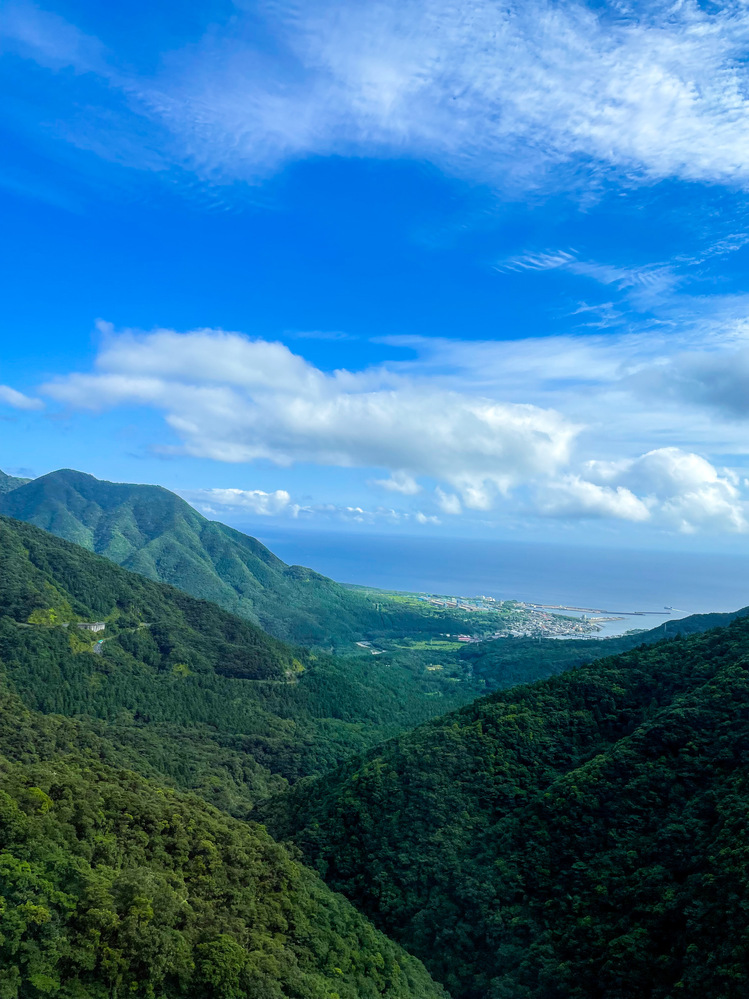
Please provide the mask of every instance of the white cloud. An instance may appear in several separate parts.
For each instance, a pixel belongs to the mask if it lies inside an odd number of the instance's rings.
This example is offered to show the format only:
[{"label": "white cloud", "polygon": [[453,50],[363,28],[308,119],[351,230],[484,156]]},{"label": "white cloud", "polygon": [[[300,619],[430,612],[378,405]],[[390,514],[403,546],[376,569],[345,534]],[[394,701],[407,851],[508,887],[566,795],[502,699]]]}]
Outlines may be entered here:
[{"label": "white cloud", "polygon": [[717,303],[714,313],[675,316],[673,325],[663,323],[636,333],[591,333],[498,341],[464,341],[416,336],[385,337],[380,342],[410,349],[416,357],[389,366],[401,374],[428,377],[433,384],[458,387],[463,391],[499,393],[510,402],[526,400],[562,413],[572,422],[589,428],[578,440],[601,434],[602,456],[622,453],[629,456],[669,444],[710,453],[748,454],[749,444],[743,421],[749,414],[749,298],[740,296]]},{"label": "white cloud", "polygon": [[182,491],[181,496],[202,512],[210,516],[230,518],[250,514],[254,516],[336,521],[372,525],[385,523],[393,525],[410,522],[422,525],[439,525],[439,517],[420,511],[411,512],[379,506],[374,508],[332,503],[294,503],[288,491],[280,489],[271,492],[233,488],[212,488]]},{"label": "white cloud", "polygon": [[[281,30],[302,74],[296,87],[281,91],[276,80],[262,88],[236,56],[218,87],[204,78],[196,85],[202,106],[217,109],[218,128],[230,121],[246,156],[251,156],[250,143],[260,143],[266,155],[284,158],[301,153],[358,150],[379,146],[438,160],[454,170],[490,175],[522,173],[587,156],[656,177],[737,180],[747,179],[747,126],[746,69],[742,62],[749,25],[743,3],[732,3],[709,15],[693,3],[642,6],[630,13],[620,7],[614,16],[576,4],[533,2],[517,6],[478,1],[467,9],[444,0],[403,0],[343,7],[325,0],[309,4],[286,19]],[[216,71],[218,51],[209,53],[211,70]]]},{"label": "white cloud", "polygon": [[637,373],[633,382],[640,392],[648,398],[669,398],[684,404],[707,406],[731,418],[746,418],[749,414],[749,347],[708,352],[704,351],[690,351],[676,354],[667,365],[650,368]]},{"label": "white cloud", "polygon": [[215,513],[217,509],[246,512],[262,516],[273,516],[283,512],[291,505],[291,496],[287,491],[278,489],[272,492],[267,492],[260,490],[244,490],[236,488],[211,488],[213,489],[194,490],[183,493],[186,499],[207,513]]},{"label": "white cloud", "polygon": [[651,513],[646,504],[628,489],[621,486],[612,487],[599,485],[585,480],[576,475],[569,475],[547,484],[539,491],[538,501],[540,511],[547,515],[580,518],[611,518],[640,522],[650,519]]},{"label": "white cloud", "polygon": [[578,262],[575,253],[562,250],[555,251],[530,252],[509,258],[496,265],[496,270],[513,272],[526,271],[543,271],[569,268]]},{"label": "white cloud", "polygon": [[298,462],[389,470],[398,492],[412,492],[418,477],[427,476],[452,486],[468,508],[489,509],[494,497],[537,475],[544,475],[567,463],[577,427],[553,410],[434,387],[427,382],[394,375],[383,368],[324,373],[281,344],[251,339],[237,334],[206,330],[181,335],[164,329],[151,334],[114,336],[109,330],[94,373],[70,375],[45,385],[46,394],[73,407],[94,410],[135,403],[163,410],[169,425],[181,440],[181,452],[228,462],[245,462],[265,458],[283,466]]},{"label": "white cloud", "polygon": [[97,39],[86,35],[59,15],[40,9],[32,4],[11,0],[0,10],[0,54],[7,49],[32,58],[41,65],[51,69],[74,68],[79,72],[95,71],[106,72],[103,49]]},{"label": "white cloud", "polygon": [[416,481],[413,476],[402,470],[398,470],[392,474],[390,478],[383,480],[374,480],[373,484],[381,487],[389,491],[400,493],[404,495],[414,495],[421,491],[421,487]]},{"label": "white cloud", "polygon": [[747,530],[747,500],[739,488],[737,476],[728,471],[722,474],[702,456],[672,446],[651,451],[635,459],[612,462],[593,461],[588,463],[586,470],[588,478],[605,483],[616,482],[619,488],[627,488],[639,493],[654,517],[686,533],[702,529],[732,532],[743,532]]},{"label": "white cloud", "polygon": [[303,519],[325,519],[345,523],[350,522],[375,526],[383,524],[391,526],[407,523],[416,523],[420,525],[440,524],[439,518],[420,511],[413,512],[384,507],[368,508],[360,506],[349,506],[332,503],[320,503],[292,507],[293,516]]},{"label": "white cloud", "polygon": [[748,529],[749,498],[739,488],[738,477],[727,470],[722,474],[702,456],[672,447],[653,450],[636,458],[613,461],[587,461],[581,474],[566,475],[543,484],[536,493],[539,510],[546,515],[574,518],[612,518],[636,522],[646,522],[685,533],[704,531],[723,533],[745,533]]},{"label": "white cloud", "polygon": [[445,513],[451,515],[458,515],[462,513],[462,506],[459,497],[453,493],[446,493],[439,486],[435,490],[436,500],[440,509]]},{"label": "white cloud", "polygon": [[[609,518],[670,531],[744,532],[747,527],[747,488],[741,459],[734,470],[719,468],[749,454],[745,421],[734,403],[728,418],[705,418],[705,405],[714,406],[712,396],[662,390],[689,370],[709,377],[717,369],[736,380],[736,401],[747,370],[735,360],[746,349],[737,328],[700,341],[700,333],[559,337],[520,341],[470,342],[407,338],[417,358],[356,371],[323,372],[285,346],[221,331],[117,333],[104,326],[105,338],[93,371],[59,378],[42,388],[49,396],[72,407],[93,410],[133,404],[160,410],[180,443],[160,448],[231,463],[268,460],[278,465],[311,464],[363,469],[368,483],[408,498],[429,487],[419,510],[322,503],[296,504],[285,491],[211,490],[200,498],[213,509],[247,509],[261,515],[315,516],[369,523],[398,522],[435,523],[438,513],[456,516],[498,508],[512,514],[536,513],[571,519]],[[373,479],[373,470],[386,470],[387,477]]]},{"label": "white cloud", "polygon": [[30,397],[6,385],[0,385],[0,404],[4,404],[16,409],[29,411],[42,409],[44,405],[41,399]]},{"label": "white cloud", "polygon": [[433,515],[427,515],[420,511],[415,514],[415,518],[418,523],[423,525],[430,524],[434,524],[436,525],[440,524],[440,519]]},{"label": "white cloud", "polygon": [[[211,181],[261,177],[291,160],[320,155],[390,155],[431,161],[453,173],[511,185],[570,182],[566,167],[583,169],[589,178],[611,167],[631,181],[670,178],[745,185],[749,182],[749,72],[745,59],[749,22],[746,4],[736,0],[708,9],[695,2],[604,6],[534,0],[518,5],[480,0],[467,6],[444,0],[382,0],[376,4],[342,4],[327,0],[311,0],[303,5],[269,2],[244,14],[241,5],[223,27],[214,22],[201,41],[172,53],[155,75],[137,77],[111,56],[105,65],[99,46],[72,27],[27,4],[13,4],[2,26],[6,37],[43,65],[97,72],[127,100],[130,115],[119,126],[129,132],[132,163],[162,170],[166,160],[187,168]],[[273,46],[256,49],[257,18],[264,15]]]},{"label": "white cloud", "polygon": [[[537,253],[531,252],[512,257],[496,265],[496,269],[501,272],[535,271],[562,271],[590,279],[605,286],[612,286],[625,293],[638,305],[647,306],[662,300],[665,295],[673,291],[682,279],[670,264],[653,264],[641,266],[624,266],[580,259],[574,251],[558,250]],[[726,241],[725,253],[730,252],[742,246],[739,241]]]}]

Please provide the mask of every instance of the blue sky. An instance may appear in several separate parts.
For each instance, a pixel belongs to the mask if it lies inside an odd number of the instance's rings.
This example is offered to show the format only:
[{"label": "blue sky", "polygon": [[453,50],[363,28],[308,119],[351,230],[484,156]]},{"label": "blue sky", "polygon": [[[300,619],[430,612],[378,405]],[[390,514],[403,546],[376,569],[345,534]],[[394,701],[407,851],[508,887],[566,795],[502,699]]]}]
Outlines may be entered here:
[{"label": "blue sky", "polygon": [[749,395],[749,70],[749,17],[743,4],[546,3],[457,5],[441,0],[345,4],[326,2],[94,4],[85,0],[38,5],[10,0],[0,14],[0,110],[3,307],[0,365],[0,468],[34,475],[67,465],[113,479],[158,482],[180,492],[210,515],[259,530],[274,525],[668,546],[745,548],[749,537],[748,437]]}]

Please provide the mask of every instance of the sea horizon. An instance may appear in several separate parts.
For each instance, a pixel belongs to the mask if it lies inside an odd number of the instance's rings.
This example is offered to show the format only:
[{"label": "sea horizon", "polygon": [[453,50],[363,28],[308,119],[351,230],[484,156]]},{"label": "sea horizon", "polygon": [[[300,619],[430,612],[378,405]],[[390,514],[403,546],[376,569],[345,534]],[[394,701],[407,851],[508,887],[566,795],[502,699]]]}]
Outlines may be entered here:
[{"label": "sea horizon", "polygon": [[695,613],[732,612],[749,604],[749,557],[722,553],[651,551],[576,546],[533,541],[487,540],[273,529],[255,535],[285,562],[306,566],[339,582],[407,592],[430,593],[470,597],[484,595],[499,599],[590,609],[625,615],[621,621],[606,622],[599,636],[612,636],[634,628],[648,629]]}]

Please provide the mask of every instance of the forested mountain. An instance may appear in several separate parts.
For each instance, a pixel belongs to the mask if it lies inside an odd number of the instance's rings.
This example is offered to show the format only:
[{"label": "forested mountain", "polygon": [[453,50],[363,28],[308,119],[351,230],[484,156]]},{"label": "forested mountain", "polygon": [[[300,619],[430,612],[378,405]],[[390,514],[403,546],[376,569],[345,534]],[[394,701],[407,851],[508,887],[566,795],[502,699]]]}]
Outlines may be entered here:
[{"label": "forested mountain", "polygon": [[382,929],[416,953],[456,999],[664,999],[677,996],[740,999],[749,993],[749,836],[749,620],[743,616],[722,629],[642,647],[534,684],[495,694],[394,740],[366,756],[350,760],[323,780],[304,781],[257,811],[276,837],[292,837],[335,889],[343,892]]},{"label": "forested mountain", "polygon": [[[429,698],[424,678],[374,657],[348,662],[285,644],[245,620],[24,523],[0,517],[0,803],[3,859],[0,863],[0,997],[117,996],[265,999],[439,995],[423,971],[320,885],[260,830],[213,810],[266,821],[275,838],[293,838],[334,889],[343,891],[378,927],[419,957],[457,999],[589,999],[712,995],[736,999],[749,989],[749,858],[743,830],[749,803],[749,621],[740,616],[727,628],[640,647],[537,683],[496,694],[362,754],[368,747],[434,714],[450,700]],[[502,642],[466,649],[462,662],[497,685],[576,666],[576,657],[618,647],[610,642]],[[716,623],[704,615],[678,623],[684,634]],[[90,633],[78,625],[105,621],[105,632]],[[655,633],[617,642],[654,641]]]},{"label": "forested mountain", "polygon": [[84,723],[28,711],[0,680],[0,995],[5,999],[110,999],[126,995],[138,999],[400,999],[439,999],[443,994],[421,966],[295,860],[259,826],[234,820],[198,799],[152,783],[113,760],[119,753]]},{"label": "forested mountain", "polygon": [[359,615],[364,625],[374,620],[374,609],[365,605],[343,587],[310,570],[288,566],[256,540],[219,523],[207,520],[177,495],[157,486],[110,483],[76,471],[62,470],[40,477],[0,498],[0,513],[28,522],[104,556],[118,564],[154,580],[166,582],[249,619],[279,637],[307,643],[328,640],[333,628],[343,633],[358,629]]},{"label": "forested mountain", "polygon": [[[254,801],[290,780],[325,771],[347,757],[437,713],[449,699],[427,697],[431,683],[371,656],[359,662],[341,661],[279,642],[245,620],[175,589],[119,568],[107,560],[27,524],[0,517],[0,663],[27,706],[43,712],[88,717],[132,766],[193,791],[235,814],[244,815]],[[80,623],[105,621],[106,631],[94,635],[77,627]]]},{"label": "forested mountain", "polygon": [[31,481],[31,479],[15,477],[9,475],[0,470],[0,496],[13,490]]},{"label": "forested mountain", "polygon": [[71,470],[59,470],[5,492],[0,485],[0,514],[27,522],[98,553],[120,565],[155,580],[172,584],[199,598],[208,600],[257,624],[276,637],[305,644],[332,647],[382,635],[464,631],[470,622],[490,632],[496,625],[492,614],[474,615],[381,596],[371,596],[343,586],[311,570],[285,564],[257,540],[218,522],[209,521],[177,495],[157,486],[111,483]]}]

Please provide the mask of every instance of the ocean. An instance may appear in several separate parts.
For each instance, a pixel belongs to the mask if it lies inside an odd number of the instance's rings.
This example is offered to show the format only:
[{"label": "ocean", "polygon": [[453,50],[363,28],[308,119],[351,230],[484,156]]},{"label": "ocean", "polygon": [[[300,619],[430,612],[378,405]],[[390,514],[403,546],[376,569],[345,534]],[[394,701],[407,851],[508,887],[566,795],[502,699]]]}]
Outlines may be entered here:
[{"label": "ocean", "polygon": [[450,538],[412,537],[277,529],[256,536],[287,563],[305,565],[341,582],[362,584],[387,589],[469,596],[487,595],[497,598],[598,609],[627,614],[623,621],[608,623],[601,634],[610,636],[634,628],[650,628],[668,620],[696,613],[733,611],[749,604],[749,556],[736,555],[592,548],[531,542],[468,540]]}]

